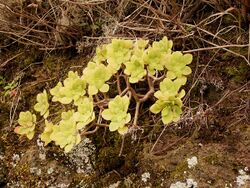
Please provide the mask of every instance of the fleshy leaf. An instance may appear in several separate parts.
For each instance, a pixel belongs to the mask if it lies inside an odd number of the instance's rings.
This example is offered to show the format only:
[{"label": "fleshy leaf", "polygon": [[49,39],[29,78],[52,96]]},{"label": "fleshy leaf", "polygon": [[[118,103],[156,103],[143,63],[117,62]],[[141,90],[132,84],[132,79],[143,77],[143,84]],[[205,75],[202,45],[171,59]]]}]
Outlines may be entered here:
[{"label": "fleshy leaf", "polygon": [[157,100],[159,101],[155,101],[157,102],[150,107],[150,111],[155,114],[160,113],[158,112],[162,112],[160,111],[165,107],[165,103],[163,101]]},{"label": "fleshy leaf", "polygon": [[150,111],[156,114],[160,112],[162,116],[162,120],[164,124],[167,124],[173,121],[178,121],[182,112],[181,108],[183,104],[182,103],[181,99],[185,94],[185,90],[182,89],[179,93],[179,91],[183,83],[182,79],[178,78],[174,80],[168,79],[170,78],[165,78],[160,84],[160,90],[156,92],[155,92],[154,96],[158,99],[150,108]]},{"label": "fleshy leaf", "polygon": [[40,112],[41,116],[42,116],[46,119],[48,117],[49,113],[49,109],[48,109],[49,107],[48,98],[46,90],[44,90],[43,93],[38,94],[37,97],[37,102],[34,107],[34,109],[38,112]]},{"label": "fleshy leaf", "polygon": [[162,71],[160,70],[164,70],[164,65],[169,61],[169,57],[171,53],[172,50],[171,49],[173,45],[173,43],[172,41],[167,39],[167,37],[164,37],[161,41],[155,42],[153,42],[153,45],[146,50],[146,54],[144,57],[145,63],[148,64],[148,70],[151,75],[153,75],[155,74],[155,70]]},{"label": "fleshy leaf", "polygon": [[72,102],[74,100],[76,100],[82,96],[84,96],[86,92],[85,93],[86,84],[84,79],[79,77],[77,72],[73,72],[71,70],[68,74],[68,78],[65,79],[63,83],[64,85],[64,86],[59,82],[56,87],[55,87],[50,90],[50,92],[53,96],[52,101],[56,102],[57,101],[61,102],[63,104],[68,104]]},{"label": "fleshy leaf", "polygon": [[98,90],[102,90],[106,92],[108,91],[109,87],[109,86],[104,83],[109,80],[111,76],[111,74],[107,67],[104,65],[100,63],[96,63],[90,62],[83,72],[83,77],[89,85],[88,90],[89,95],[93,95],[97,94]]},{"label": "fleshy leaf", "polygon": [[[55,144],[61,146],[59,147],[64,148],[65,153],[66,152],[69,152],[73,147],[79,143],[79,138],[80,136],[78,131],[76,127],[76,121],[74,121],[72,111],[68,111],[62,115],[64,117],[57,126],[53,126],[53,130],[50,136],[51,141],[55,141]],[[69,115],[71,115],[72,113],[72,116]]]},{"label": "fleshy leaf", "polygon": [[31,140],[32,139],[34,135],[34,131],[30,132],[29,131],[26,135],[29,140]]},{"label": "fleshy leaf", "polygon": [[102,113],[102,117],[106,120],[111,121],[111,122],[109,125],[110,132],[111,131],[115,131],[120,129],[121,130],[119,133],[123,133],[125,125],[131,120],[131,115],[128,113],[127,112],[129,104],[129,98],[126,96],[120,97],[122,96],[117,96],[111,101],[110,101],[108,106],[109,108],[104,110]]},{"label": "fleshy leaf", "polygon": [[125,74],[130,75],[129,79],[130,83],[136,83],[146,75],[146,70],[144,68],[144,61],[142,57],[144,56],[144,50],[136,49],[134,49],[133,52],[133,54],[130,61],[123,63],[126,65],[126,69],[124,71]]},{"label": "fleshy leaf", "polygon": [[113,39],[112,40],[111,44],[108,44],[106,50],[107,48],[107,57],[108,67],[111,71],[112,74],[116,73],[116,71],[118,71],[123,63],[125,63],[130,60],[131,54],[131,49],[133,45],[133,44],[132,40]]},{"label": "fleshy leaf", "polygon": [[45,126],[44,131],[41,135],[40,137],[43,142],[45,142],[45,146],[52,141],[50,137],[51,133],[52,135],[54,125],[52,124],[54,123],[48,122],[46,119],[45,122]]},{"label": "fleshy leaf", "polygon": [[104,93],[109,91],[109,85],[108,84],[104,84],[100,89],[101,92],[105,92]]},{"label": "fleshy leaf", "polygon": [[111,120],[113,116],[112,112],[108,109],[105,109],[102,113],[102,117],[106,120]]},{"label": "fleshy leaf", "polygon": [[149,41],[147,40],[140,39],[135,42],[135,46],[139,48],[139,49],[143,49],[147,46]]},{"label": "fleshy leaf", "polygon": [[122,135],[126,134],[128,130],[128,127],[126,126],[122,126],[124,127],[118,128],[118,132]]},{"label": "fleshy leaf", "polygon": [[96,54],[94,58],[93,59],[94,62],[99,63],[100,63],[106,60],[107,58],[107,47],[106,49],[107,45],[102,45],[104,46],[98,47],[96,49]]},{"label": "fleshy leaf", "polygon": [[190,54],[186,54],[184,55],[180,52],[173,52],[171,56],[169,61],[165,64],[165,66],[168,70],[167,77],[171,79],[178,78],[189,75],[192,71],[191,70],[187,65],[191,63],[192,61],[192,55]]},{"label": "fleshy leaf", "polygon": [[19,115],[19,117],[18,122],[20,126],[16,127],[14,131],[15,132],[18,134],[22,135],[26,135],[27,138],[31,140],[33,138],[34,134],[35,125],[36,121],[36,116],[29,111],[25,111],[27,112],[21,112]]},{"label": "fleshy leaf", "polygon": [[169,113],[165,115],[162,115],[162,120],[164,124],[169,124],[172,120],[173,122],[173,112],[169,111]]},{"label": "fleshy leaf", "polygon": [[121,124],[123,123],[119,122],[111,122],[109,125],[109,130],[112,132],[117,130],[121,127],[125,126]]},{"label": "fleshy leaf", "polygon": [[92,99],[85,97],[84,98],[80,98],[77,102],[77,107],[78,111],[73,114],[73,117],[74,119],[77,123],[77,129],[82,129],[91,122],[95,119],[94,107]]}]

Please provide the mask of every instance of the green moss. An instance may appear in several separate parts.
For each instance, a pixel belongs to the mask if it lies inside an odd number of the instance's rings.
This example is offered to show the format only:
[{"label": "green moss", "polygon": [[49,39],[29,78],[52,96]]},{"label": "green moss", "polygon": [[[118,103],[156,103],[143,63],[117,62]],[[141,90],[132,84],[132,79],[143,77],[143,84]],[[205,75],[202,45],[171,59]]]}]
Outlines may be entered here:
[{"label": "green moss", "polygon": [[44,59],[43,64],[44,64],[44,68],[48,73],[53,75],[53,74],[57,73],[58,74],[63,66],[65,67],[64,63],[65,65],[66,63],[66,59],[64,57],[57,55],[55,55],[51,54],[51,55]]},{"label": "green moss", "polygon": [[211,154],[213,155],[206,156],[204,159],[204,161],[211,165],[221,165],[222,163],[221,159],[219,158],[217,154]]},{"label": "green moss", "polygon": [[230,52],[226,52],[221,55],[221,59],[225,61],[230,60],[232,58],[232,54]]},{"label": "green moss", "polygon": [[33,63],[34,62],[35,62],[36,57],[32,55],[28,54],[24,60],[23,63],[23,65],[27,66]]},{"label": "green moss", "polygon": [[238,65],[240,66],[231,66],[226,68],[225,71],[231,78],[231,80],[237,83],[241,83],[247,80],[249,75],[250,70],[250,66],[249,66],[244,62],[242,62]]},{"label": "green moss", "polygon": [[29,51],[28,51],[24,49],[20,49],[17,53],[23,53],[14,60],[17,65],[20,66],[21,69],[25,68],[31,64],[34,63],[40,62],[40,61],[42,58],[42,53],[36,50],[37,49],[33,49]]},{"label": "green moss", "polygon": [[132,173],[136,172],[137,170],[135,166],[138,162],[139,155],[138,154],[141,149],[141,143],[135,146],[131,141],[129,136],[125,137],[124,145],[123,147],[122,154],[123,155],[119,156],[122,144],[122,137],[116,132],[111,132],[107,131],[103,134],[104,129],[101,129],[91,138],[97,149],[97,155],[95,164],[95,168],[97,172],[97,178],[96,182],[100,187],[104,187],[117,182],[117,181],[121,181],[121,177],[125,177]]},{"label": "green moss", "polygon": [[231,14],[227,14],[223,16],[223,21],[224,25],[231,25],[236,21],[234,16],[231,15]]},{"label": "green moss", "polygon": [[101,149],[99,155],[98,154],[98,159],[96,165],[97,163],[97,168],[101,174],[105,172],[108,172],[112,170],[120,168],[124,163],[124,159],[123,157],[119,157],[119,152],[118,148],[109,147],[105,147]]},{"label": "green moss", "polygon": [[188,170],[188,166],[186,161],[181,161],[183,162],[178,163],[174,171],[170,173],[170,178],[172,179],[176,179],[180,180],[184,179],[184,171],[187,171]]}]

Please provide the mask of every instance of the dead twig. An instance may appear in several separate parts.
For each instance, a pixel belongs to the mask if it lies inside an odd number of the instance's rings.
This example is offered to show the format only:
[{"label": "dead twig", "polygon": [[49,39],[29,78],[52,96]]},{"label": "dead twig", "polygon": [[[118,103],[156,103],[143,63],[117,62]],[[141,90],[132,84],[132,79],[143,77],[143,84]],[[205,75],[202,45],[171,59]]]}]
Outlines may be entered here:
[{"label": "dead twig", "polygon": [[0,65],[0,69],[1,69],[5,66],[11,61],[15,59],[24,53],[25,52],[21,52],[17,54],[12,57],[4,62]]}]

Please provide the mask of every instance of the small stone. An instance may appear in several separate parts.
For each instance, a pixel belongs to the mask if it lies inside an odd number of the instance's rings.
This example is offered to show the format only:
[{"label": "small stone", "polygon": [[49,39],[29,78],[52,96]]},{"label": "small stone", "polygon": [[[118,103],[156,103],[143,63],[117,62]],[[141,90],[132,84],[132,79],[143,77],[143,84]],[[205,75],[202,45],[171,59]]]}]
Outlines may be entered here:
[{"label": "small stone", "polygon": [[150,173],[148,172],[146,172],[142,174],[141,177],[142,180],[145,184],[148,180],[149,178],[150,180]]},{"label": "small stone", "polygon": [[40,169],[39,168],[36,172],[36,173],[39,177],[42,173],[42,170]]},{"label": "small stone", "polygon": [[43,142],[39,139],[37,139],[37,146],[39,147],[43,147],[44,146]]},{"label": "small stone", "polygon": [[170,185],[170,188],[186,188],[186,183],[180,182],[179,181]]},{"label": "small stone", "polygon": [[47,171],[48,174],[52,174],[54,171],[54,170],[51,166]]},{"label": "small stone", "polygon": [[192,168],[196,166],[198,164],[198,160],[196,156],[194,156],[192,157],[187,159],[188,164],[188,168]]},{"label": "small stone", "polygon": [[246,181],[250,181],[250,176],[246,174],[246,172],[244,170],[240,169],[239,172],[240,175],[236,177],[236,182],[239,187],[245,185]]},{"label": "small stone", "polygon": [[12,160],[15,161],[19,161],[20,159],[20,155],[18,154],[13,154]]},{"label": "small stone", "polygon": [[198,186],[197,187],[197,182],[196,182],[192,179],[187,179],[185,183],[183,182],[178,181],[178,182],[175,183],[170,185],[170,188],[197,188]]},{"label": "small stone", "polygon": [[199,143],[198,146],[203,147],[203,144],[201,143]]},{"label": "small stone", "polygon": [[118,188],[120,184],[120,181],[117,182],[113,184],[109,185],[109,188]]},{"label": "small stone", "polygon": [[39,157],[41,160],[45,160],[46,158],[46,154],[44,153],[39,153]]},{"label": "small stone", "polygon": [[37,168],[36,167],[32,167],[31,169],[30,167],[30,173],[34,174],[36,172]]},{"label": "small stone", "polygon": [[187,179],[186,182],[188,188],[197,188],[197,182],[196,182],[192,179]]}]

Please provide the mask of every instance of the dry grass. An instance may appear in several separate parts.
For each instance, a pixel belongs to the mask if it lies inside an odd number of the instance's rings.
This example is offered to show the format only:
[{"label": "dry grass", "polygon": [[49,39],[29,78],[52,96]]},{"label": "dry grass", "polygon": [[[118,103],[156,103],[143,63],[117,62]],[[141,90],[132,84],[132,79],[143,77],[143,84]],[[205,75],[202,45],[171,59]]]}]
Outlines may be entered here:
[{"label": "dry grass", "polygon": [[[201,0],[197,1],[189,0],[182,1],[140,0],[124,0],[120,1],[112,0],[67,1],[59,0],[53,0],[37,1],[34,4],[27,0],[21,1],[8,5],[2,0],[0,3],[0,9],[3,13],[4,17],[0,17],[0,22],[4,27],[0,28],[0,32],[12,40],[12,44],[16,42],[35,46],[43,50],[59,49],[63,48],[76,47],[77,42],[86,42],[92,43],[104,38],[118,37],[133,38],[140,37],[154,39],[166,35],[175,40],[179,50],[191,50],[203,48],[202,50],[210,50],[216,48],[226,49],[234,47],[241,48],[248,46],[248,40],[244,39],[245,32],[242,28],[241,6],[228,0],[217,0],[209,1]],[[233,37],[225,38],[225,36],[233,33]]]}]

